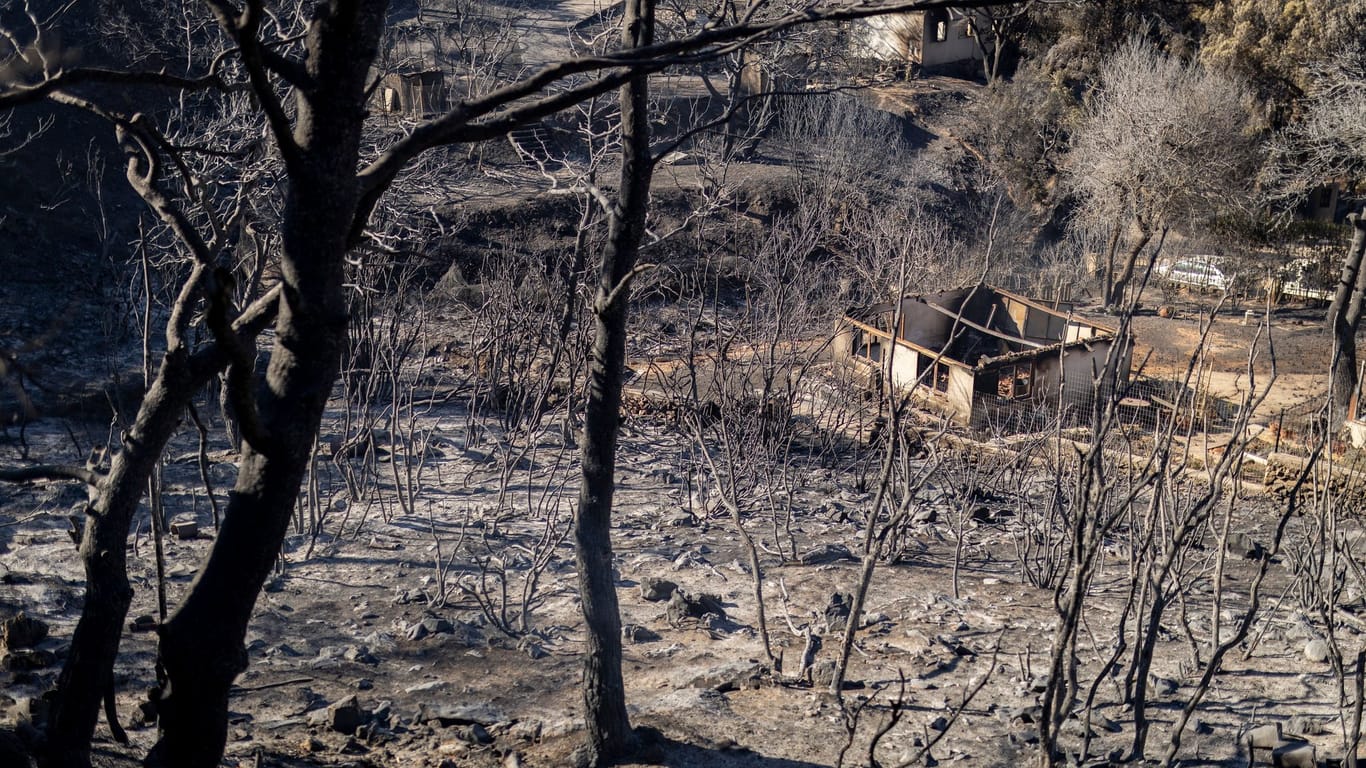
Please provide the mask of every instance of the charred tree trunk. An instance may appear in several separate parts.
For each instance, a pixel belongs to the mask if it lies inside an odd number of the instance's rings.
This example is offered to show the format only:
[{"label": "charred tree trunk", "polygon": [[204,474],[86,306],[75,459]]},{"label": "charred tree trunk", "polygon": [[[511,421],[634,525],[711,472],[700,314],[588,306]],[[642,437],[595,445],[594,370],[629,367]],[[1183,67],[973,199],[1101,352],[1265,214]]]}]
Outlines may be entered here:
[{"label": "charred tree trunk", "polygon": [[[132,593],[126,569],[127,538],[140,501],[164,449],[174,433],[193,396],[227,364],[228,356],[222,345],[213,345],[190,354],[184,344],[184,323],[202,292],[202,271],[193,273],[177,298],[167,332],[168,350],[143,399],[131,428],[123,435],[119,452],[112,457],[110,470],[93,485],[80,549],[87,580],[85,601],[56,690],[57,696],[50,722],[44,765],[53,768],[88,766],[90,746],[102,697],[112,701],[113,670]],[[232,329],[240,343],[250,343],[273,316],[273,306],[268,297],[240,317]],[[112,731],[120,734],[111,706],[106,709]]]},{"label": "charred tree trunk", "polygon": [[1349,414],[1351,403],[1356,393],[1357,381],[1356,345],[1355,338],[1366,299],[1366,270],[1361,270],[1363,258],[1366,253],[1366,219],[1356,213],[1347,218],[1354,228],[1352,243],[1344,261],[1340,277],[1328,315],[1328,324],[1333,333],[1333,354],[1330,366],[1331,395],[1330,430],[1335,429]]},{"label": "charred tree trunk", "polygon": [[57,683],[58,695],[49,730],[50,749],[44,763],[51,768],[88,766],[90,743],[97,723],[102,698],[113,683],[112,672],[133,591],[127,577],[126,552],[128,535],[137,507],[163,449],[172,436],[194,391],[205,382],[194,380],[183,349],[164,358],[157,379],[144,398],[132,428],[123,437],[120,451],[113,458],[109,474],[100,480],[86,514],[86,523],[80,549],[87,581],[84,606],[72,638],[70,651]]},{"label": "charred tree trunk", "polygon": [[1101,282],[1103,305],[1107,307],[1113,306],[1115,302],[1113,291],[1115,268],[1115,258],[1118,250],[1120,234],[1119,227],[1115,227],[1107,243],[1102,263],[1097,266]]},{"label": "charred tree trunk", "polygon": [[1137,262],[1143,250],[1151,240],[1153,234],[1148,226],[1141,226],[1141,233],[1139,238],[1129,250],[1122,265],[1120,272],[1110,289],[1108,307],[1120,307],[1125,302],[1125,293],[1134,276]]},{"label": "charred tree trunk", "polygon": [[287,158],[290,172],[282,228],[282,289],[274,343],[255,413],[238,412],[244,439],[238,478],[210,555],[180,606],[161,629],[160,654],[169,684],[160,703],[161,735],[146,764],[179,768],[217,767],[226,743],[228,689],[246,665],[244,637],[255,602],[278,554],[346,344],[347,310],[343,292],[344,260],[360,197],[356,176],[368,70],[376,55],[386,2],[321,3],[306,35],[308,82],[296,90],[297,117]]},{"label": "charred tree trunk", "polygon": [[[653,162],[649,152],[648,81],[643,74],[626,83],[620,90],[622,161],[619,198],[610,216],[608,239],[601,264],[594,305],[595,335],[591,352],[582,453],[582,477],[574,533],[580,592],[587,633],[583,690],[587,726],[586,763],[601,766],[628,752],[631,739],[621,666],[621,626],[612,564],[611,521],[630,290],[629,285],[644,232]],[[625,7],[624,48],[650,45],[653,36],[654,0],[628,0]]]},{"label": "charred tree trunk", "polygon": [[1166,608],[1167,597],[1160,583],[1153,588],[1153,602],[1150,608],[1143,636],[1135,651],[1134,664],[1137,671],[1134,676],[1134,685],[1130,703],[1132,710],[1135,730],[1131,747],[1130,759],[1138,761],[1143,761],[1150,724],[1147,714],[1148,696],[1148,675],[1160,628],[1161,620]]}]

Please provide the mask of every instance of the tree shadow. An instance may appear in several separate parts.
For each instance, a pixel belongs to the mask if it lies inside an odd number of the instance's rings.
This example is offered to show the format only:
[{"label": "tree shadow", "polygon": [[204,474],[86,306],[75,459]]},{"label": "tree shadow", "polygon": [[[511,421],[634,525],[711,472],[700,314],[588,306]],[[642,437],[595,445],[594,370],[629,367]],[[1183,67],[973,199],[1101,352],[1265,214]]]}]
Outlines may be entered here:
[{"label": "tree shadow", "polygon": [[626,762],[622,764],[627,766],[646,765],[665,766],[669,768],[788,768],[826,768],[823,764],[778,757],[769,757],[742,746],[720,748],[704,746],[670,738],[652,729],[638,729],[638,733],[643,731],[648,742],[642,754],[636,758],[639,762]]}]

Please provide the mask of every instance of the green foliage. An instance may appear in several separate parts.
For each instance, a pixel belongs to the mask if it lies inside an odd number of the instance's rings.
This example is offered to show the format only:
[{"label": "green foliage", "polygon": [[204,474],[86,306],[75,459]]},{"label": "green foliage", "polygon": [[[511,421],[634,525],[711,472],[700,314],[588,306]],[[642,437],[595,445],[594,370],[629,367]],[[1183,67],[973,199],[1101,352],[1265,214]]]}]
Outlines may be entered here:
[{"label": "green foliage", "polygon": [[1283,125],[1295,115],[1298,100],[1312,89],[1318,68],[1350,50],[1366,51],[1366,0],[1222,0],[1195,12],[1205,31],[1201,39],[1200,60],[1207,65],[1237,75],[1253,87],[1264,110],[1264,118],[1273,125]]}]

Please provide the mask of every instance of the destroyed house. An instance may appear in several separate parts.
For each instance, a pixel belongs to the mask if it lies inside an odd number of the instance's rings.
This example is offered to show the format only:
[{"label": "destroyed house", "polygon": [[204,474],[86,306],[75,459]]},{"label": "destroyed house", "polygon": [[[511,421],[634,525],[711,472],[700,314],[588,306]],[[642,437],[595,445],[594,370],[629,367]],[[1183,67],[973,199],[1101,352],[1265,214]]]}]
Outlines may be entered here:
[{"label": "destroyed house", "polygon": [[850,35],[851,52],[855,57],[891,64],[915,64],[924,72],[939,72],[958,69],[974,71],[984,54],[975,36],[976,27],[986,25],[987,19],[978,11],[965,9],[937,8],[928,10],[885,14],[854,22]]},{"label": "destroyed house", "polygon": [[[1096,398],[1095,375],[1104,365],[1116,337],[1116,329],[1079,319],[1064,307],[1054,307],[999,289],[982,285],[938,293],[904,297],[895,335],[891,327],[897,312],[894,302],[852,311],[843,318],[835,343],[836,357],[858,366],[879,382],[884,379],[946,413],[958,423],[974,427],[1001,424],[1027,430],[1030,419],[1056,411],[1059,405],[1081,405]],[[1121,359],[1121,381],[1127,380],[1129,359]]]},{"label": "destroyed house", "polygon": [[434,68],[428,69],[392,72],[384,76],[378,92],[379,105],[383,111],[419,118],[441,113],[449,107],[443,72]]}]

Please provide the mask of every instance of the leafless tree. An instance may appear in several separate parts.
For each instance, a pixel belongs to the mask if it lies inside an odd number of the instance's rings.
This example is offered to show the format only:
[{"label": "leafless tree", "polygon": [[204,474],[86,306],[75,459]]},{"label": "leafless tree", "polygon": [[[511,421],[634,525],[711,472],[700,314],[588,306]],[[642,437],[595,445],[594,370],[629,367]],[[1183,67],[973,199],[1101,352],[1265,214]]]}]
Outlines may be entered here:
[{"label": "leafless tree", "polygon": [[1014,43],[1012,39],[1027,23],[1027,18],[1032,2],[1019,2],[1014,4],[977,9],[966,16],[974,38],[983,55],[983,69],[988,82],[1001,78],[1005,52]]},{"label": "leafless tree", "polygon": [[1101,268],[1105,305],[1120,308],[1145,248],[1166,230],[1209,223],[1218,213],[1235,209],[1248,195],[1259,151],[1246,108],[1247,96],[1243,86],[1225,76],[1159,53],[1144,41],[1135,39],[1118,50],[1104,63],[1095,89],[1089,96],[1067,160],[1067,176],[1080,201],[1080,218],[1108,235]]},{"label": "leafless tree", "polygon": [[1359,118],[1366,105],[1366,61],[1361,60],[1361,52],[1338,51],[1330,58],[1331,64],[1318,66],[1314,79],[1316,86],[1304,99],[1302,116],[1288,126],[1272,143],[1272,162],[1268,166],[1274,190],[1295,195],[1335,177],[1359,178],[1366,173],[1366,129]]},{"label": "leafless tree", "polygon": [[[770,661],[775,660],[767,630],[761,550],[793,562],[800,556],[793,528],[795,497],[807,467],[819,459],[813,455],[810,384],[814,369],[825,356],[839,310],[829,297],[830,273],[817,259],[821,230],[811,219],[781,218],[749,258],[734,262],[715,258],[699,277],[684,370],[681,377],[659,376],[673,388],[672,399],[685,404],[680,420],[698,458],[698,476],[710,489],[746,546],[761,638]],[[724,293],[740,294],[735,299],[720,294],[719,285],[734,286]]]},{"label": "leafless tree", "polygon": [[[1337,178],[1359,179],[1366,175],[1366,130],[1360,117],[1366,107],[1366,65],[1360,52],[1341,51],[1331,65],[1318,67],[1316,86],[1305,99],[1303,115],[1275,137],[1265,174],[1268,192],[1282,203],[1297,205],[1312,190]],[[1363,250],[1366,246],[1366,221],[1353,217],[1353,241],[1342,260],[1340,275],[1326,322],[1335,342],[1331,366],[1332,406],[1329,417],[1333,425],[1341,421],[1358,385],[1355,335],[1361,320],[1366,277],[1361,268]]]},{"label": "leafless tree", "polygon": [[[613,759],[624,750],[629,735],[621,676],[619,622],[611,573],[610,510],[629,280],[642,233],[650,176],[645,78],[653,71],[724,55],[761,36],[822,20],[838,21],[921,7],[926,0],[886,6],[810,6],[772,20],[741,19],[657,42],[650,36],[651,2],[629,3],[624,45],[612,55],[583,57],[551,64],[492,91],[461,101],[372,153],[364,151],[374,64],[380,52],[386,17],[385,0],[328,0],[304,7],[267,5],[263,0],[205,0],[218,29],[212,33],[216,55],[206,67],[154,70],[72,67],[35,45],[36,67],[2,81],[0,111],[43,101],[83,110],[111,122],[128,152],[127,179],[193,263],[167,326],[167,355],[108,474],[72,467],[6,471],[9,480],[41,476],[76,478],[98,488],[82,545],[90,568],[86,604],[60,684],[49,765],[85,765],[100,692],[107,690],[129,596],[123,558],[132,512],[193,390],[224,366],[243,445],[236,484],[210,555],[180,605],[160,628],[160,658],[167,680],[160,694],[161,733],[148,764],[195,768],[217,764],[225,744],[229,690],[246,663],[242,642],[261,587],[271,572],[315,447],[318,428],[346,348],[345,267],[385,193],[419,157],[440,147],[492,139],[589,98],[624,86],[622,182],[592,308],[597,317],[584,443],[584,479],[576,521],[581,584],[590,638],[585,687],[592,763]],[[225,249],[234,241],[233,219],[258,216],[244,204],[215,210],[206,180],[192,174],[183,160],[204,148],[170,141],[168,127],[146,114],[125,114],[109,92],[135,85],[225,102],[240,98],[266,127],[258,150],[282,168],[269,194],[278,206],[279,284],[254,304],[234,307],[232,272],[225,267]],[[262,379],[255,378],[251,340],[271,320],[276,330]],[[195,350],[186,338],[187,327],[201,311],[213,342]]]}]

